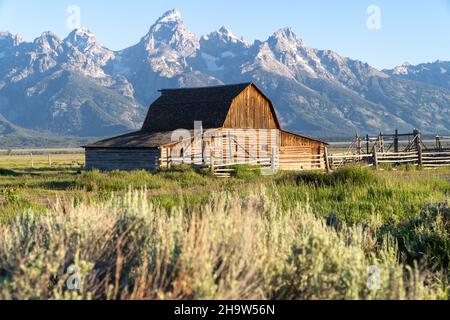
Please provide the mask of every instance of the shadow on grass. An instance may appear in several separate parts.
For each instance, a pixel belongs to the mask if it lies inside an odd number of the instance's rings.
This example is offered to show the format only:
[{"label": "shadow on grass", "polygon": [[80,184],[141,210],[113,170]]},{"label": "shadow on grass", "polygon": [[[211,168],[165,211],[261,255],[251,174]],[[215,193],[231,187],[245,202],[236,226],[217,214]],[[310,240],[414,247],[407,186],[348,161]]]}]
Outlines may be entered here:
[{"label": "shadow on grass", "polygon": [[35,185],[36,187],[49,190],[54,190],[63,191],[73,189],[75,186],[75,181],[71,180],[65,180],[61,181],[55,181],[41,182]]},{"label": "shadow on grass", "polygon": [[23,175],[24,174],[21,174],[15,171],[7,169],[4,169],[0,168],[0,176],[10,176],[15,177]]}]

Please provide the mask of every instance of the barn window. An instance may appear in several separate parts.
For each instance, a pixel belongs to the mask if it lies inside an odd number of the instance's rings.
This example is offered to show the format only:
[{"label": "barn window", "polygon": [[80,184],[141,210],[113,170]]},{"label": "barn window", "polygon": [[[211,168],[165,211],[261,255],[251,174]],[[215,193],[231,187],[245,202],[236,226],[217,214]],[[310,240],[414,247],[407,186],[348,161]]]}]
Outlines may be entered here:
[{"label": "barn window", "polygon": [[269,145],[265,144],[263,145],[261,145],[261,151],[265,152],[269,152]]},{"label": "barn window", "polygon": [[181,148],[180,151],[180,157],[184,157],[184,148]]}]

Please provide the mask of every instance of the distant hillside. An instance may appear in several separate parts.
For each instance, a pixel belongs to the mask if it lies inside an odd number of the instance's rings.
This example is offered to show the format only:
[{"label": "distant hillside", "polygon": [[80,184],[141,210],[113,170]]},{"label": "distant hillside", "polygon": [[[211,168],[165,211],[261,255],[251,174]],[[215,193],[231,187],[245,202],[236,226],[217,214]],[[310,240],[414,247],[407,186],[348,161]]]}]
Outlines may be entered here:
[{"label": "distant hillside", "polygon": [[86,138],[76,137],[58,136],[21,128],[12,124],[2,116],[0,114],[0,148],[21,147],[60,147],[62,148],[77,147],[96,140],[98,138]]}]

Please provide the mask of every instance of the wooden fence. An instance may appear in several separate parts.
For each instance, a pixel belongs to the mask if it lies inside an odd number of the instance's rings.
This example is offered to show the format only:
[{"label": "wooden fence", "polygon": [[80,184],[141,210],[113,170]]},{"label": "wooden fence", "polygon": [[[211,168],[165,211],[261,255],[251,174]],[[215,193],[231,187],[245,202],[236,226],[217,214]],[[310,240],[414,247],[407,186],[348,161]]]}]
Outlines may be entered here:
[{"label": "wooden fence", "polygon": [[330,155],[326,155],[326,161],[328,170],[334,170],[346,166],[346,165],[357,164],[374,167],[377,170],[384,165],[406,165],[421,166],[427,168],[432,168],[450,166],[450,150],[444,151],[440,150],[424,149],[420,146],[417,151],[401,152],[379,152],[374,148],[370,154],[362,154],[352,155],[346,154]]}]

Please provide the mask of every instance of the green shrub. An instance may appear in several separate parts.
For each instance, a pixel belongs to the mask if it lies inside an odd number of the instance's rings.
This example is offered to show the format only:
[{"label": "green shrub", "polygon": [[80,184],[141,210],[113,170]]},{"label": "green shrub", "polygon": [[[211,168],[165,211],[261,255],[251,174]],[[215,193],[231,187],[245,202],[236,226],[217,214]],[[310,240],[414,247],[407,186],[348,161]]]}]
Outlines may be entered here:
[{"label": "green shrub", "polygon": [[388,233],[393,235],[399,243],[401,251],[405,256],[405,261],[411,264],[415,261],[425,261],[430,268],[436,268],[445,270],[449,270],[450,252],[450,207],[448,201],[444,203],[426,206],[421,213],[419,217],[408,221],[399,225],[394,225],[391,223],[386,224],[382,229],[380,233]]},{"label": "green shrub", "polygon": [[33,210],[37,213],[40,212],[44,212],[46,209],[42,206],[38,204],[32,202],[22,195],[20,193],[17,189],[11,188],[7,188],[2,191],[1,195],[5,199],[3,204],[0,203],[0,224],[4,223],[8,223],[17,215],[28,210]]},{"label": "green shrub", "polygon": [[20,198],[17,190],[13,188],[7,188],[2,191],[2,195],[4,198],[6,203],[9,204],[16,203],[18,202]]},{"label": "green shrub", "polygon": [[229,168],[234,170],[230,173],[233,178],[245,180],[251,180],[261,175],[261,170],[259,167],[250,165],[236,165]]},{"label": "green shrub", "polygon": [[330,174],[319,172],[305,172],[283,175],[275,180],[282,184],[286,183],[290,184],[295,183],[298,185],[305,184],[317,187],[331,186],[348,185],[356,186],[369,185],[378,181],[377,178],[371,170],[367,168],[358,166],[354,166],[350,167],[346,167],[335,171]]},{"label": "green shrub", "polygon": [[129,187],[137,189],[145,187],[149,189],[161,188],[164,184],[160,177],[143,170],[139,171],[128,172],[124,171],[116,171],[105,173],[97,171],[91,171],[83,173],[75,179],[74,185],[76,189],[83,189],[89,192],[95,191],[96,192],[107,192],[126,191]]}]

